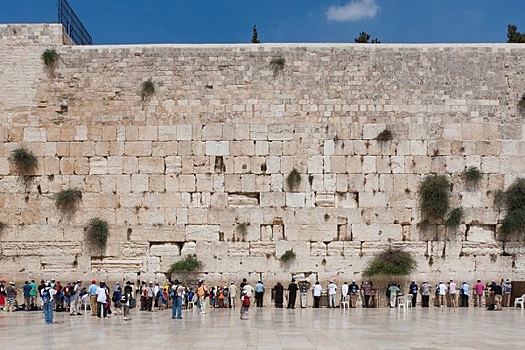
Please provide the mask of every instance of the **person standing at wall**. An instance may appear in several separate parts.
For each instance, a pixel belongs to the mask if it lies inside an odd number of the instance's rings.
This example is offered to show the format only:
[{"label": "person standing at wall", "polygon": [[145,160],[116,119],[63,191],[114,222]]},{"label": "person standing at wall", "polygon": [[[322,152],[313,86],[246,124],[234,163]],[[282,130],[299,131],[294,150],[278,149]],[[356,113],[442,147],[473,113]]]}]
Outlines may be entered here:
[{"label": "person standing at wall", "polygon": [[466,281],[465,281],[460,285],[461,299],[462,299],[461,304],[462,307],[468,307],[469,305],[469,299],[470,287]]},{"label": "person standing at wall", "polygon": [[429,303],[431,291],[431,287],[429,283],[426,281],[424,281],[420,288],[421,299],[421,306],[424,307],[429,307]]},{"label": "person standing at wall", "polygon": [[17,293],[14,282],[9,282],[9,285],[5,288],[7,305],[7,312],[14,312],[15,310]]},{"label": "person standing at wall", "polygon": [[255,291],[256,307],[259,308],[263,307],[264,286],[261,280],[260,279],[255,286]]},{"label": "person standing at wall", "polygon": [[92,280],[90,286],[88,287],[88,291],[90,296],[90,300],[91,316],[96,316],[97,314],[96,309],[97,311],[97,296],[96,294],[98,287],[96,284],[96,280]]},{"label": "person standing at wall", "polygon": [[236,307],[237,287],[235,285],[233,280],[228,288],[229,300],[229,307],[232,308],[236,308]]},{"label": "person standing at wall", "polygon": [[313,287],[314,306],[314,308],[319,308],[320,306],[320,300],[322,293],[322,287],[319,282],[320,281],[316,281],[315,285]]},{"label": "person standing at wall", "polygon": [[501,286],[496,284],[494,287],[494,298],[495,310],[501,311],[502,310],[503,290]]},{"label": "person standing at wall", "polygon": [[355,280],[353,280],[349,287],[350,293],[350,307],[352,308],[356,308],[357,306],[357,301],[359,289],[359,286],[357,285]]},{"label": "person standing at wall", "polygon": [[22,290],[24,298],[24,303],[25,309],[26,311],[30,311],[32,309],[31,296],[30,297],[31,286],[29,285],[29,281],[25,281],[23,287],[22,285]]},{"label": "person standing at wall", "polygon": [[510,305],[510,301],[511,297],[512,285],[508,278],[503,284],[502,282],[503,296],[503,301],[502,303],[503,307],[509,307]]},{"label": "person standing at wall", "polygon": [[284,294],[284,286],[279,282],[277,282],[277,284],[273,289],[273,297],[276,309],[277,308],[283,308]]},{"label": "person standing at wall", "polygon": [[370,306],[370,298],[372,290],[372,285],[367,282],[369,281],[364,281],[361,287],[362,292],[364,296],[364,302],[365,300],[364,306],[365,308],[369,308]]},{"label": "person standing at wall", "polygon": [[205,299],[208,295],[208,290],[203,279],[200,279],[198,283],[197,294],[198,297],[197,306],[200,310],[200,314],[203,315],[206,313],[206,303]]},{"label": "person standing at wall", "polygon": [[288,303],[287,308],[290,309],[290,308],[295,309],[295,305],[298,288],[297,283],[296,285],[295,279],[292,279],[291,282],[288,287],[289,296],[288,297]]},{"label": "person standing at wall", "polygon": [[418,287],[415,281],[413,280],[410,285],[409,288],[409,292],[412,296],[412,307],[415,307],[417,302]]},{"label": "person standing at wall", "polygon": [[485,286],[478,278],[477,282],[474,287],[474,293],[475,291],[474,300],[474,307],[482,307],[482,299],[485,288]]},{"label": "person standing at wall", "polygon": [[6,296],[5,285],[3,285],[7,282],[5,280],[1,280],[0,283],[0,310],[4,311],[6,304]]},{"label": "person standing at wall", "polygon": [[391,308],[395,308],[396,306],[397,294],[398,294],[400,290],[398,286],[395,283],[391,283],[389,287],[388,287],[390,302],[390,306]]},{"label": "person standing at wall", "polygon": [[331,281],[330,280],[328,287],[327,286],[328,292],[328,296],[329,300],[328,305],[329,308],[335,308],[336,306],[336,297],[337,285]]},{"label": "person standing at wall", "polygon": [[445,306],[447,287],[442,281],[440,281],[437,288],[438,294],[438,298],[439,306],[442,308],[446,307]]},{"label": "person standing at wall", "polygon": [[170,294],[173,300],[172,313],[172,319],[182,319],[182,305],[185,288],[179,281],[180,280],[175,280],[174,283],[171,288],[171,292]]},{"label": "person standing at wall", "polygon": [[43,309],[45,318],[45,323],[48,324],[52,324],[53,322],[53,302],[56,291],[50,286],[50,282],[49,281],[45,284],[45,289],[44,287],[41,291],[41,297],[43,305]]},{"label": "person standing at wall", "polygon": [[130,281],[127,281],[125,285],[123,293],[121,299],[121,303],[123,307],[123,319],[128,321],[129,317],[129,312],[133,297],[133,292],[132,288],[131,283]]},{"label": "person standing at wall", "polygon": [[455,313],[455,309],[457,306],[457,299],[456,288],[456,284],[453,280],[450,280],[449,284],[448,282],[448,289],[450,301],[450,307],[452,307]]},{"label": "person standing at wall", "polygon": [[300,300],[301,308],[306,308],[307,306],[307,297],[308,289],[307,282],[303,280],[300,286],[301,299]]},{"label": "person standing at wall", "polygon": [[99,286],[97,289],[97,317],[100,318],[102,317],[107,318],[107,309],[106,305],[107,301],[107,292],[105,286],[105,282],[101,281]]},{"label": "person standing at wall", "polygon": [[70,297],[69,295],[70,303],[70,316],[81,315],[83,315],[79,312],[80,306],[80,300],[79,295],[81,288],[81,282],[82,281],[78,280],[77,281],[70,289]]}]

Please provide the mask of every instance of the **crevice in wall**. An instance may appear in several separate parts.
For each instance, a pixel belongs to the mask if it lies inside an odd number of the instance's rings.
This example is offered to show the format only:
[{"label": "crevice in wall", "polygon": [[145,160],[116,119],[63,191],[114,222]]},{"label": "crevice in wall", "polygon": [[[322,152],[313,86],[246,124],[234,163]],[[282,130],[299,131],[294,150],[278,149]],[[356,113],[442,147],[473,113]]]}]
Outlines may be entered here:
[{"label": "crevice in wall", "polygon": [[222,173],[226,171],[226,167],[224,163],[224,160],[222,156],[216,156],[215,158],[214,171],[217,173]]}]

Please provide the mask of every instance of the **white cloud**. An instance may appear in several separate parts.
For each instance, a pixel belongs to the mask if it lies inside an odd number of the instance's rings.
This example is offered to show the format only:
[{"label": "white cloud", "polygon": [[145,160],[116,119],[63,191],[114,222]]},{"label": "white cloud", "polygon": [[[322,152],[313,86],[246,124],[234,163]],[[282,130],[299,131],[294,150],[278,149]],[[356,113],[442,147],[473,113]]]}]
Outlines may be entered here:
[{"label": "white cloud", "polygon": [[355,0],[347,3],[347,4],[340,6],[330,6],[327,11],[326,15],[329,20],[340,21],[355,21],[366,18],[373,18],[381,8],[375,3],[375,0]]}]

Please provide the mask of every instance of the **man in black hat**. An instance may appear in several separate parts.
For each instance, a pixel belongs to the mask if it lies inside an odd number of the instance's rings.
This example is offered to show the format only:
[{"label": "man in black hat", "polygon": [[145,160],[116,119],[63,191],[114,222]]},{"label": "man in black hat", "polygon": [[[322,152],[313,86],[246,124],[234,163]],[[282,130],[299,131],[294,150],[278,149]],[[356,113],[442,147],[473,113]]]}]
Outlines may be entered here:
[{"label": "man in black hat", "polygon": [[297,283],[296,285],[295,279],[292,279],[291,282],[288,287],[288,293],[289,291],[288,299],[288,303],[287,308],[290,309],[290,308],[295,309],[295,305],[298,288]]}]

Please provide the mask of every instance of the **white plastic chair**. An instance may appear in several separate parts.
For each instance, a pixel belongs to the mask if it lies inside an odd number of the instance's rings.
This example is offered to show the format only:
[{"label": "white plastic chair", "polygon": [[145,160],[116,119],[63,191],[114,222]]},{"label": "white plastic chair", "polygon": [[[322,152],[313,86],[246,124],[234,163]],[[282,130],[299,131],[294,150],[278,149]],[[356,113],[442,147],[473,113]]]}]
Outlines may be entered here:
[{"label": "white plastic chair", "polygon": [[398,310],[399,312],[402,307],[403,309],[403,311],[406,312],[406,301],[405,296],[398,296],[397,299],[398,306]]},{"label": "white plastic chair", "polygon": [[195,294],[190,302],[189,300],[187,304],[187,309],[192,309],[192,314],[194,313],[195,305],[196,302],[198,298],[196,294]]},{"label": "white plastic chair", "polygon": [[516,309],[518,305],[520,306],[522,310],[524,310],[525,296],[525,294],[520,297],[516,298],[515,298],[514,302],[514,306]]},{"label": "white plastic chair", "polygon": [[413,295],[411,294],[407,294],[406,297],[406,307],[408,308],[412,308],[412,303]]},{"label": "white plastic chair", "polygon": [[90,305],[90,296],[89,294],[86,294],[81,298],[81,302],[84,308],[84,312],[86,315],[87,310],[87,306]]},{"label": "white plastic chair", "polygon": [[349,308],[349,300],[350,296],[349,295],[345,295],[343,298],[343,299],[340,304],[340,307],[343,309]]}]

